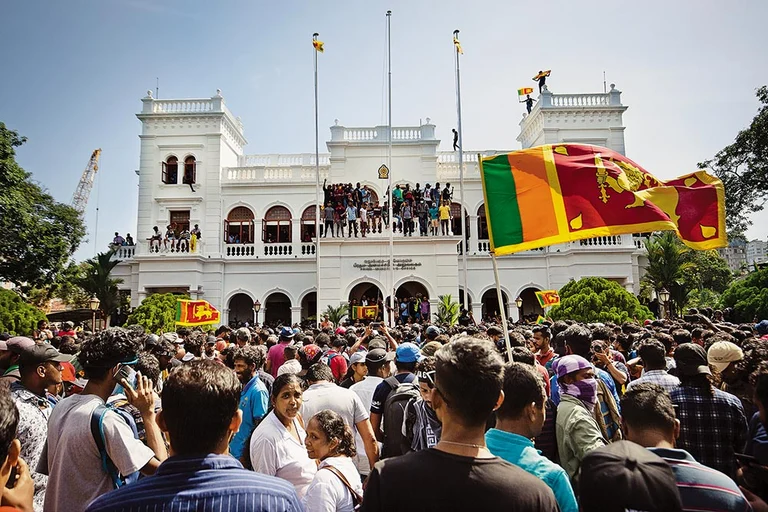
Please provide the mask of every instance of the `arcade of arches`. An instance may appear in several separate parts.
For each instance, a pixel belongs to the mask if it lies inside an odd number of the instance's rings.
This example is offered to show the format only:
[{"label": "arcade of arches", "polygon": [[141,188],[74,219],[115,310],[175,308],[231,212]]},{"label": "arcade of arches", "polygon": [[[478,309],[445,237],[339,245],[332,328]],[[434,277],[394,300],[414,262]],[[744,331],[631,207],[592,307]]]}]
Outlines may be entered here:
[{"label": "arcade of arches", "polygon": [[253,324],[255,319],[253,306],[254,302],[249,295],[242,293],[237,293],[230,299],[228,307],[229,311],[229,321],[230,325],[240,325],[246,322]]}]

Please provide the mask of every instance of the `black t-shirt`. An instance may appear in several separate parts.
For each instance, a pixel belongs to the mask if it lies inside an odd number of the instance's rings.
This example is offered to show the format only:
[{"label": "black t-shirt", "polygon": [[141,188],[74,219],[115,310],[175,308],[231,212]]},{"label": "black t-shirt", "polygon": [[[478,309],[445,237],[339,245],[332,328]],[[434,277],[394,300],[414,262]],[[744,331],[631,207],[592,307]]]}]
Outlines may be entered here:
[{"label": "black t-shirt", "polygon": [[[387,382],[383,380],[376,388],[372,397],[371,412],[374,413],[383,414],[383,409],[386,401],[389,395],[393,390]],[[409,383],[416,381],[416,376],[412,373],[401,373],[394,376],[400,384]]]},{"label": "black t-shirt", "polygon": [[502,510],[555,512],[559,510],[552,490],[541,480],[500,458],[480,459],[449,454],[433,448],[377,462],[370,475],[364,496],[362,510],[369,512],[373,511],[424,512],[433,510],[442,512],[448,510],[476,511]]}]

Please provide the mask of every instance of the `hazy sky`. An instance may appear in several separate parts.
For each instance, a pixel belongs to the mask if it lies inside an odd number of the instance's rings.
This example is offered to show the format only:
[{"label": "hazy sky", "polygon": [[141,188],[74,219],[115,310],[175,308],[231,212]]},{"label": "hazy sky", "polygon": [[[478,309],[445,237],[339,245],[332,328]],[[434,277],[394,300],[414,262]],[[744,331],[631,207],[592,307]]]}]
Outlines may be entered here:
[{"label": "hazy sky", "polygon": [[[663,179],[684,174],[733,140],[757,113],[756,87],[768,83],[767,1],[654,0],[642,2],[568,0],[547,2],[374,0],[297,2],[166,0],[2,0],[0,35],[4,59],[0,84],[0,120],[30,139],[18,152],[18,162],[59,200],[69,202],[93,148],[102,147],[100,177],[93,191],[87,213],[89,239],[75,255],[81,259],[94,255],[95,209],[99,204],[98,250],[105,249],[115,230],[145,239],[149,233],[135,234],[140,122],[134,116],[141,108],[141,99],[160,77],[160,98],[211,97],[219,87],[230,109],[244,121],[249,153],[313,152],[314,140],[311,34],[317,30],[327,49],[320,57],[320,135],[324,141],[335,118],[348,127],[385,124],[385,11],[392,9],[393,125],[415,125],[429,116],[436,125],[444,149],[449,149],[450,131],[456,120],[451,31],[461,29],[464,145],[469,149],[514,149],[523,106],[517,103],[516,88],[532,85],[531,78],[539,69],[553,69],[549,89],[554,93],[601,92],[603,85],[602,71],[624,94],[627,155]],[[768,213],[756,217],[749,238],[768,237]]]}]

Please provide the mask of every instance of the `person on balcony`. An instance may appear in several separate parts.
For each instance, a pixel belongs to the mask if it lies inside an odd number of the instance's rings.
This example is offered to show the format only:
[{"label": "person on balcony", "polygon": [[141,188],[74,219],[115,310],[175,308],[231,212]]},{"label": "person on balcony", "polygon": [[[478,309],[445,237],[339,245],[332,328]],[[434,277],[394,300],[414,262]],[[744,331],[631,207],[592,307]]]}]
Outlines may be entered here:
[{"label": "person on balcony", "polygon": [[127,233],[126,237],[125,238],[125,242],[122,244],[125,246],[134,246],[135,244],[133,239],[130,233]]},{"label": "person on balcony", "polygon": [[439,223],[438,217],[439,209],[437,203],[431,203],[428,210],[430,222],[430,234],[434,236],[438,235]]},{"label": "person on balcony", "polygon": [[344,228],[346,225],[345,207],[343,206],[341,202],[337,202],[335,206],[335,211],[334,220],[336,227],[336,231],[337,235],[343,238],[344,236]]},{"label": "person on balcony", "polygon": [[322,237],[326,238],[329,231],[334,238],[334,216],[335,212],[333,207],[331,201],[326,201],[326,205],[322,212],[324,220],[325,231]]},{"label": "person on balcony", "polygon": [[168,225],[163,242],[164,242],[164,249],[168,250],[168,245],[170,241],[170,249],[173,251],[175,248],[175,243],[176,237],[175,232],[172,225]]},{"label": "person on balcony", "polygon": [[111,248],[115,249],[120,246],[124,245],[125,239],[121,236],[120,236],[118,232],[115,232],[115,236],[112,241]]},{"label": "person on balcony", "polygon": [[370,218],[371,228],[372,232],[376,232],[381,233],[382,215],[382,208],[376,200],[370,210]]},{"label": "person on balcony", "polygon": [[368,212],[366,203],[363,203],[360,208],[359,212],[359,216],[360,228],[362,238],[366,238],[366,233],[368,230]]},{"label": "person on balcony", "polygon": [[191,235],[189,230],[186,228],[180,232],[177,248],[178,252],[189,252],[190,247],[190,241]]},{"label": "person on balcony", "polygon": [[444,200],[439,209],[439,217],[443,236],[448,236],[449,234],[450,208],[449,204]]},{"label": "person on balcony", "polygon": [[157,226],[153,226],[153,232],[152,236],[148,239],[150,242],[150,250],[155,252],[159,252],[162,236]]},{"label": "person on balcony", "polygon": [[403,236],[412,236],[413,230],[413,210],[410,201],[406,201],[401,208],[401,213],[403,225]]},{"label": "person on balcony", "polygon": [[456,151],[461,148],[460,147],[458,143],[459,139],[459,135],[456,129],[452,127],[453,139],[453,150]]},{"label": "person on balcony", "polygon": [[357,238],[358,236],[358,227],[357,210],[354,204],[349,203],[344,214],[348,225],[348,237],[351,238],[353,229],[354,227],[354,237]]}]

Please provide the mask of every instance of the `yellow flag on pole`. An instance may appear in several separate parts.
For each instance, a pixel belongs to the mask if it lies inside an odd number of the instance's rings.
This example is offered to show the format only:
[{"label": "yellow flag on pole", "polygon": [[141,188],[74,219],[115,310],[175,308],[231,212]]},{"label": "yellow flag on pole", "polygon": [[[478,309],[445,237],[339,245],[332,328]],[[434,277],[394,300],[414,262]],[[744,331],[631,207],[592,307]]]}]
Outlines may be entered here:
[{"label": "yellow flag on pole", "polygon": [[314,39],[316,40],[313,40],[313,46],[315,50],[321,53],[325,52],[324,51],[324,44],[322,41],[318,40]]},{"label": "yellow flag on pole", "polygon": [[453,40],[456,50],[459,54],[463,54],[463,50],[460,42],[458,38],[454,36]]}]

